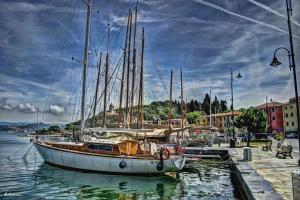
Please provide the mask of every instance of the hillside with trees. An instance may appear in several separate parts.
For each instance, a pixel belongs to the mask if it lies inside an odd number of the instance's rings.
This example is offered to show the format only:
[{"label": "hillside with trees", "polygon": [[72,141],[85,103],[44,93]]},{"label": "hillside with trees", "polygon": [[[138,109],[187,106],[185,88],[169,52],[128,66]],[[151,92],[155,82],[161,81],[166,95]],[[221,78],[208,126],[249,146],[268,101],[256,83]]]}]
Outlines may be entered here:
[{"label": "hillside with trees", "polygon": [[[209,115],[210,108],[210,98],[209,94],[205,94],[205,95],[202,101],[194,99],[191,99],[188,103],[184,102],[183,110],[187,119],[189,123],[195,123],[195,120],[201,115]],[[169,99],[164,101],[154,101],[147,105],[143,105],[144,120],[149,121],[159,119],[164,120],[168,120],[169,106]],[[211,106],[212,113],[228,112],[227,102],[224,100],[219,100],[217,96],[215,96]],[[181,102],[176,100],[172,102],[172,117],[173,119],[181,117]],[[137,106],[134,106],[133,111],[133,116],[137,116],[137,110],[138,110]],[[68,123],[65,128],[67,130],[72,130],[72,123]],[[122,108],[122,113],[125,113],[125,108]],[[80,125],[79,120],[74,124]],[[91,117],[89,120],[89,124],[91,124]],[[118,112],[117,108],[113,111]]]}]

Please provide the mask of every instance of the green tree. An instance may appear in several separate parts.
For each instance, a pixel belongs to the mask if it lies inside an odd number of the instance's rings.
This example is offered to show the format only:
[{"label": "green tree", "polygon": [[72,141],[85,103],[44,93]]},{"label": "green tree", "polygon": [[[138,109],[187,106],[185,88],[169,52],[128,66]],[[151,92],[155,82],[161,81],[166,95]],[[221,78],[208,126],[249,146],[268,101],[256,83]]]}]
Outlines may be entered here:
[{"label": "green tree", "polygon": [[196,100],[195,99],[194,106],[194,111],[200,111],[200,106],[198,101]]},{"label": "green tree", "polygon": [[227,103],[225,100],[221,100],[220,102],[220,106],[221,112],[226,112],[228,110]]},{"label": "green tree", "polygon": [[198,118],[201,116],[201,112],[197,111],[193,111],[195,112],[191,112],[187,114],[187,120],[189,124],[195,124],[197,118]]},{"label": "green tree", "polygon": [[239,128],[246,128],[248,132],[248,135],[247,146],[249,146],[250,138],[250,133],[259,133],[264,132],[266,131],[266,127],[267,117],[265,113],[261,110],[256,108],[250,107],[250,108],[243,110],[242,114],[235,120],[235,126]]},{"label": "green tree", "polygon": [[78,130],[80,129],[76,128],[76,125],[79,125],[79,122],[73,122],[75,123],[70,123],[66,124],[65,128],[63,129],[68,130],[74,130],[72,129],[77,130]]},{"label": "green tree", "polygon": [[217,96],[215,96],[215,99],[212,103],[212,113],[219,113],[220,111],[220,104],[218,100]]},{"label": "green tree", "polygon": [[50,132],[59,132],[60,131],[60,127],[57,125],[53,125],[49,127],[48,130]]},{"label": "green tree", "polygon": [[202,109],[205,113],[207,115],[211,114],[210,113],[210,98],[209,94],[206,93],[202,103],[201,105]]}]

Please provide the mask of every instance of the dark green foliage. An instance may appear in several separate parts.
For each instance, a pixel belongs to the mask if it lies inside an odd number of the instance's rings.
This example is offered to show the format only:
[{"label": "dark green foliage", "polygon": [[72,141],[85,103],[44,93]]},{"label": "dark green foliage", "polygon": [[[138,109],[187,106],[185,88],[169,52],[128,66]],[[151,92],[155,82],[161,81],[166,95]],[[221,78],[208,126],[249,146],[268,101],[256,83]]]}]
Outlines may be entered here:
[{"label": "dark green foliage", "polygon": [[44,135],[49,134],[48,131],[44,128],[39,130],[38,131],[37,129],[36,134],[40,135]]},{"label": "dark green foliage", "polygon": [[55,132],[59,132],[60,131],[60,127],[56,125],[53,125],[48,128],[49,133],[50,131]]},{"label": "dark green foliage", "polygon": [[220,102],[220,106],[221,112],[226,112],[228,110],[227,103],[225,100],[221,100]]},{"label": "dark green foliage", "polygon": [[[151,120],[159,118],[162,120],[164,120],[168,119],[169,107],[169,101],[165,100],[167,101],[159,101],[151,102],[150,105],[144,105],[143,107],[144,115],[144,119],[147,120]],[[173,101],[172,106],[172,118],[179,118],[180,116],[180,102],[177,101]]]},{"label": "dark green foliage", "polygon": [[247,128],[247,130],[251,133],[261,133],[266,131],[266,127],[267,117],[265,113],[261,110],[256,108],[250,107],[242,112],[242,114],[237,118],[235,123],[236,127],[241,128]]},{"label": "dark green foliage", "polygon": [[205,114],[209,115],[210,113],[210,98],[209,94],[206,94],[204,98],[201,107],[202,105],[202,112],[203,110]]},{"label": "dark green foliage", "polygon": [[72,129],[76,130],[80,130],[76,127],[76,125],[80,124],[75,122],[74,123],[70,123],[66,124],[65,128],[63,129],[68,130],[74,130]]},{"label": "dark green foliage", "polygon": [[243,110],[241,115],[237,118],[235,122],[235,126],[239,128],[246,128],[248,132],[248,139],[247,146],[249,146],[250,138],[250,133],[261,133],[266,131],[266,127],[267,117],[265,113],[261,110],[256,108],[251,107],[247,109],[245,109]]}]

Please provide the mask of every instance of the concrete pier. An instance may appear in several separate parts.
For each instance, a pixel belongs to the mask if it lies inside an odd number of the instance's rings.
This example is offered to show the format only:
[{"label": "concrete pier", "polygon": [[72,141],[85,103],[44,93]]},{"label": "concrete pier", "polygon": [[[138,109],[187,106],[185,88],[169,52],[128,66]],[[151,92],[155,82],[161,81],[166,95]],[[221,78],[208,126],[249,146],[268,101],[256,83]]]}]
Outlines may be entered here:
[{"label": "concrete pier", "polygon": [[[294,159],[288,158],[285,159],[276,157],[276,141],[274,141],[272,147],[273,151],[262,151],[261,147],[255,148],[251,148],[252,154],[252,160],[247,162],[244,161],[243,148],[228,148],[228,144],[224,144],[220,147],[217,146],[200,148],[198,147],[186,147],[185,153],[188,154],[188,159],[195,160],[195,159],[218,158],[223,160],[228,159],[232,164],[232,168],[240,189],[244,194],[246,198],[251,199],[263,200],[266,199],[280,199],[293,200],[292,172],[300,168],[297,164],[298,158],[298,153],[296,149],[293,153]],[[298,197],[293,198],[297,199]]]}]

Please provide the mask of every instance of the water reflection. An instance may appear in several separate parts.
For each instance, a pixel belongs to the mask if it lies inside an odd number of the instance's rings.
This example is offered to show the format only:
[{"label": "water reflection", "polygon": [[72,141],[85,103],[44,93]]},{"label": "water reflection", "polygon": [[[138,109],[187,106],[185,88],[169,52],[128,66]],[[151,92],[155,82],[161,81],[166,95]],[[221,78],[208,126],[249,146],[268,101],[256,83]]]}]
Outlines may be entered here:
[{"label": "water reflection", "polygon": [[122,199],[126,197],[126,199],[138,199],[144,197],[156,197],[165,198],[173,196],[174,191],[178,183],[173,177],[167,176],[148,177],[136,176],[131,176],[109,175],[103,174],[87,173],[76,171],[60,169],[48,165],[44,163],[39,168],[33,175],[33,179],[39,183],[37,184],[58,185],[62,185],[65,187],[77,185],[79,189],[76,193],[76,197],[81,198],[87,198],[98,197],[110,199]]}]

